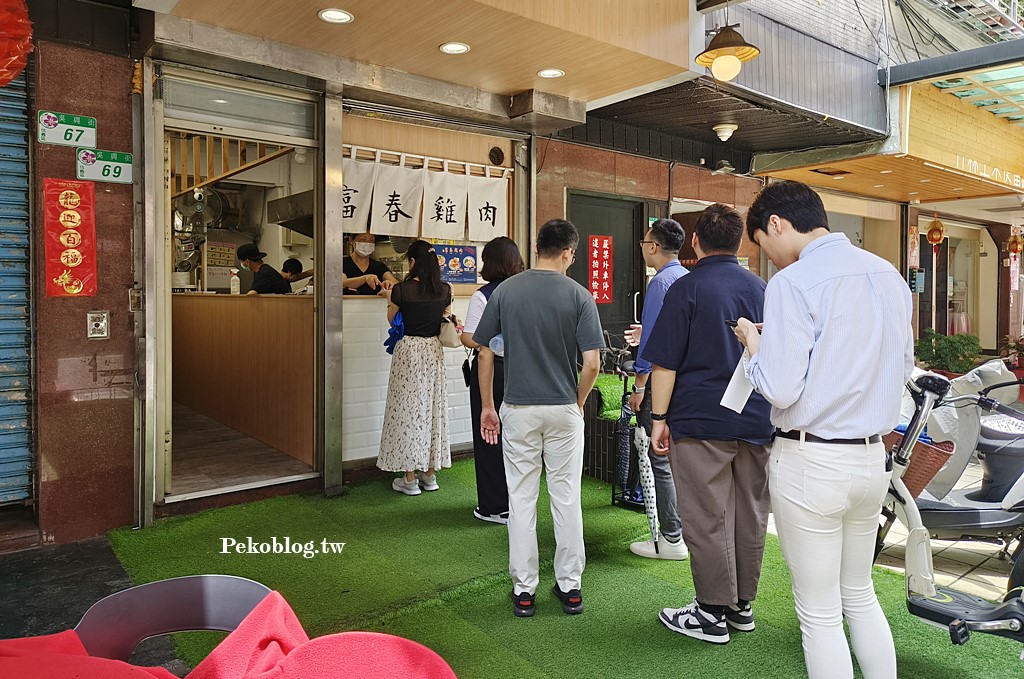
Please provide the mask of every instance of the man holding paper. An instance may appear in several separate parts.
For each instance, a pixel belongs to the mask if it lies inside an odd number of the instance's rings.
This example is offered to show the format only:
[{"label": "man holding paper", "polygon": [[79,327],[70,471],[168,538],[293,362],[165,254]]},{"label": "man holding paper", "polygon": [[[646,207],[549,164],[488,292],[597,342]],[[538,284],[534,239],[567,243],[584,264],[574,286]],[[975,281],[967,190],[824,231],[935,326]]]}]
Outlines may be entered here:
[{"label": "man holding paper", "polygon": [[889,262],[857,247],[842,233],[830,233],[823,201],[808,185],[786,180],[766,186],[756,198],[747,215],[747,234],[780,269],[766,288],[763,336],[748,318],[737,317],[736,334],[748,350],[746,372],[755,389],[772,404],[771,421],[778,429],[771,453],[771,499],[783,555],[790,570],[797,615],[800,622],[809,679],[853,679],[854,673],[843,622],[845,616],[858,664],[865,679],[895,679],[897,675],[893,638],[872,586],[872,568],[879,514],[892,472],[880,436],[897,425],[903,388],[914,366],[911,295],[903,277]]},{"label": "man holding paper", "polygon": [[739,265],[736,255],[743,235],[743,220],[733,208],[717,203],[704,210],[695,225],[692,243],[699,262],[669,289],[650,338],[640,355],[653,364],[652,444],[656,453],[669,456],[690,557],[696,598],[688,607],[663,609],[658,619],[675,632],[720,645],[729,642],[729,626],[745,632],[755,629],[750,602],[755,598],[761,567],[769,506],[766,468],[771,431],[768,403],[758,394],[751,395],[738,413],[720,404],[743,351],[727,321],[743,317],[760,321],[764,299],[765,282]]}]

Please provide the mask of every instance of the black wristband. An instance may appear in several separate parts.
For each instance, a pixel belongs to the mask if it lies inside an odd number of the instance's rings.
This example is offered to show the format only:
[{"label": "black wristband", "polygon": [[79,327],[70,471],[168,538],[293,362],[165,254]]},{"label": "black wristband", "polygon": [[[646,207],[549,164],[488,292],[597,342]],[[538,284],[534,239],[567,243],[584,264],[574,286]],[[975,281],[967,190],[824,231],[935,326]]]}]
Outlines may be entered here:
[{"label": "black wristband", "polygon": [[657,414],[652,412],[650,416],[652,420],[657,421],[663,421],[667,420],[667,413],[661,414]]}]

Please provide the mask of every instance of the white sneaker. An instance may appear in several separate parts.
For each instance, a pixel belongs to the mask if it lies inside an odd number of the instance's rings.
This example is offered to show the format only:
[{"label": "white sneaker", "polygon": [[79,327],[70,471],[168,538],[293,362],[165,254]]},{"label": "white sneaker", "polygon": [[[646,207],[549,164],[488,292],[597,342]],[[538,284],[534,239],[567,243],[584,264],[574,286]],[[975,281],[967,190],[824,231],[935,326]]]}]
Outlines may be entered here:
[{"label": "white sneaker", "polygon": [[392,485],[393,490],[412,496],[421,494],[421,490],[419,484],[415,479],[408,483],[403,475],[394,479]]},{"label": "white sneaker", "polygon": [[655,542],[651,540],[634,542],[630,544],[630,551],[635,554],[646,558],[670,560],[686,560],[688,557],[688,549],[682,539],[675,543],[671,543],[662,536],[657,543],[657,552],[655,549]]},{"label": "white sneaker", "polygon": [[477,506],[473,511],[474,517],[482,521],[498,524],[507,525],[509,513],[508,512],[504,512],[497,514],[483,514]]},{"label": "white sneaker", "polygon": [[417,472],[417,477],[419,481],[419,485],[422,490],[429,491],[435,491],[439,489],[439,486],[436,480],[436,475],[429,475],[429,476],[422,472]]}]

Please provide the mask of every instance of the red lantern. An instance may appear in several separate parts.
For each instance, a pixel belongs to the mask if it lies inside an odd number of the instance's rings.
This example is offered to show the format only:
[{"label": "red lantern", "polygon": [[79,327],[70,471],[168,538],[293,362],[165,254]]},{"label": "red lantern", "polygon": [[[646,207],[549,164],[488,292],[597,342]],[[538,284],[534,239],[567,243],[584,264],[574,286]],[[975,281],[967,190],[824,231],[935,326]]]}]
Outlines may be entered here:
[{"label": "red lantern", "polygon": [[0,0],[0,87],[5,86],[19,76],[27,64],[27,59],[33,48],[32,43],[32,29],[25,0]]},{"label": "red lantern", "polygon": [[1022,241],[1021,237],[1017,232],[1013,232],[1007,242],[1007,250],[1012,256],[1015,263],[1017,260],[1017,255],[1021,253],[1022,249]]},{"label": "red lantern", "polygon": [[937,255],[939,251],[939,247],[942,243],[944,239],[944,225],[935,214],[935,218],[929,225],[926,236],[929,243],[933,245],[933,252]]}]

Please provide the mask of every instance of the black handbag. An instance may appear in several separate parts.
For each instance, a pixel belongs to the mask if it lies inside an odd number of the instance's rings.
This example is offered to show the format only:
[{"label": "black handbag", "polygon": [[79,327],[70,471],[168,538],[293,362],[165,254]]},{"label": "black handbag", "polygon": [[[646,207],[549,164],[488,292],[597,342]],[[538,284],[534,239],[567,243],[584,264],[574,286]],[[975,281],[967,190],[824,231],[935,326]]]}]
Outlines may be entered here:
[{"label": "black handbag", "polygon": [[467,388],[470,388],[472,376],[470,360],[473,354],[467,349],[467,357],[464,361],[462,365],[462,372],[464,377],[464,381]]}]

